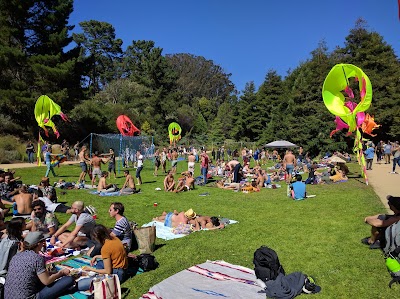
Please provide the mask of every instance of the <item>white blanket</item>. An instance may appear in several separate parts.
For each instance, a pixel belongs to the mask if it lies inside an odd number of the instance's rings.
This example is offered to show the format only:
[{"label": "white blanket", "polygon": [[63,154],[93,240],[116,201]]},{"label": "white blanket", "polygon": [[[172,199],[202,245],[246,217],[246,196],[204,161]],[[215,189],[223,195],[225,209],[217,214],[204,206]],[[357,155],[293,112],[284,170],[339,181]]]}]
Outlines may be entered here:
[{"label": "white blanket", "polygon": [[[166,226],[165,227],[163,222],[156,221],[152,221],[141,226],[143,227],[156,226],[156,237],[161,239],[168,240],[185,237],[188,234],[175,234],[172,232],[172,228]],[[238,222],[234,220],[229,220],[229,224],[233,224]],[[207,230],[209,229],[205,229],[203,230]]]},{"label": "white blanket", "polygon": [[208,261],[205,263],[191,267],[176,274],[151,287],[148,293],[142,295],[141,299],[162,299],[193,298],[198,299],[221,298],[234,298],[253,299],[261,298],[265,299],[265,293],[257,293],[263,289],[257,284],[255,275],[253,270],[248,268],[232,264],[222,261]]}]

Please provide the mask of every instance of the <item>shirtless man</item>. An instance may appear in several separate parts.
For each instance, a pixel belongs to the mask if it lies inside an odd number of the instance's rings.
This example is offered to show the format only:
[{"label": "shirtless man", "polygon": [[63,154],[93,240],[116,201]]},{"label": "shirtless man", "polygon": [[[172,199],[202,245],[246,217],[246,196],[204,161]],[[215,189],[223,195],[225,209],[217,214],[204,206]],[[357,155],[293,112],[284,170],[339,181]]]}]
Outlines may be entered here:
[{"label": "shirtless man", "polygon": [[192,176],[191,172],[187,171],[188,172],[183,172],[182,175],[185,176],[181,179],[179,179],[179,182],[174,192],[176,193],[179,192],[184,191],[188,191],[192,189],[194,189],[194,179]]},{"label": "shirtless man", "polygon": [[108,184],[106,183],[106,179],[108,175],[108,173],[107,171],[103,171],[102,174],[101,179],[100,177],[99,183],[97,187],[97,191],[100,192],[112,192],[116,189],[112,188],[113,185],[112,184]]},{"label": "shirtless man", "polygon": [[171,171],[170,170],[164,180],[164,190],[167,192],[172,192],[174,189],[175,183],[173,175]]},{"label": "shirtless man", "polygon": [[197,214],[191,209],[189,209],[189,210],[185,212],[183,211],[179,213],[175,210],[176,211],[168,213],[164,212],[161,216],[152,219],[157,221],[164,222],[164,226],[171,227],[176,227],[180,224],[182,223],[184,224],[188,224],[190,220],[192,220],[196,218]]},{"label": "shirtless man", "polygon": [[136,188],[134,180],[131,174],[129,174],[129,170],[124,170],[125,181],[120,191],[120,194],[132,194],[136,192]]},{"label": "shirtless man", "polygon": [[78,156],[79,156],[79,160],[81,169],[82,171],[79,177],[78,182],[78,183],[82,183],[85,179],[87,172],[87,166],[86,162],[90,162],[85,153],[87,148],[85,147],[87,146],[82,146],[81,150]]},{"label": "shirtless man", "polygon": [[14,203],[13,204],[13,215],[18,216],[30,215],[32,211],[32,207],[31,207],[33,200],[33,195],[27,192],[27,190],[26,186],[24,186],[20,188],[19,194],[15,195],[12,199]]},{"label": "shirtless man", "polygon": [[256,181],[255,181],[258,188],[262,188],[264,187],[265,179],[265,175],[262,170],[263,169],[259,168],[256,173]]},{"label": "shirtless man", "polygon": [[210,217],[210,216],[199,215],[194,219],[193,219],[188,222],[194,225],[198,222],[201,229],[203,229],[207,228],[208,230],[221,229],[225,227],[225,225],[219,221],[218,217],[214,216]]},{"label": "shirtless man", "polygon": [[296,165],[296,159],[291,150],[288,150],[283,159],[283,166],[286,170],[287,174],[286,181],[289,185],[292,179],[292,173]]},{"label": "shirtless man", "polygon": [[195,164],[196,158],[193,154],[193,152],[190,152],[188,158],[188,171],[191,172],[192,176],[194,175],[195,168]]},{"label": "shirtless man", "polygon": [[92,167],[93,167],[92,174],[92,188],[96,181],[96,174],[100,180],[102,173],[101,168],[101,164],[105,164],[104,160],[101,158],[97,156],[99,155],[98,151],[95,151],[90,163],[91,163]]},{"label": "shirtless man", "polygon": [[171,154],[171,170],[173,174],[175,174],[177,169],[178,157],[178,153],[176,149],[177,148],[174,148]]},{"label": "shirtless man", "polygon": [[240,161],[234,160],[229,161],[226,165],[233,174],[233,182],[235,183],[239,183],[239,172],[241,167],[242,167],[239,162]]}]

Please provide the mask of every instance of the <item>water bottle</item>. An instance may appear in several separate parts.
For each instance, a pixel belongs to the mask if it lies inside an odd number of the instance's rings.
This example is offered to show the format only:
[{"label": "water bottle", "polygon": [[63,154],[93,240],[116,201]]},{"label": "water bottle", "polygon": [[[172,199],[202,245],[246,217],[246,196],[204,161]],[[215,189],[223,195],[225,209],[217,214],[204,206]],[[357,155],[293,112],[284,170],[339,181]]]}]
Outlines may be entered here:
[{"label": "water bottle", "polygon": [[387,259],[386,257],[386,262],[385,262],[387,267],[389,271],[390,272],[394,273],[399,272],[400,274],[400,263],[394,258],[388,257]]}]

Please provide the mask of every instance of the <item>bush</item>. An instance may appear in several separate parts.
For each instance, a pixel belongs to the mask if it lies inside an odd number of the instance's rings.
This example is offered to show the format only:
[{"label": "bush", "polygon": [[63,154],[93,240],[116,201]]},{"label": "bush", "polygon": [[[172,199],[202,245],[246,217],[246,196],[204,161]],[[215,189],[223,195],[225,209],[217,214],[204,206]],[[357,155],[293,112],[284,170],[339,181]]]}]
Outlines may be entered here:
[{"label": "bush", "polygon": [[27,160],[27,156],[25,152],[26,147],[25,146],[18,138],[11,136],[0,136],[0,163],[4,164],[16,162],[14,161],[22,161]]}]

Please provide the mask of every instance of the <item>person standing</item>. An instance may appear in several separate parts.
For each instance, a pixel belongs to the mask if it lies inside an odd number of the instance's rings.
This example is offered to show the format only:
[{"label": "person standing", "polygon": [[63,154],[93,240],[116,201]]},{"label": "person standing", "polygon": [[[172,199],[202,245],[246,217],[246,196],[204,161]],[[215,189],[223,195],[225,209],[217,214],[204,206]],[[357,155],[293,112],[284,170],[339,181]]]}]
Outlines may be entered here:
[{"label": "person standing", "polygon": [[143,168],[143,156],[140,151],[137,151],[136,155],[137,157],[137,167],[136,171],[137,185],[141,185],[142,184],[141,173],[141,172]]},{"label": "person standing", "polygon": [[79,156],[79,141],[77,141],[73,148],[74,149],[75,157],[75,161],[77,161],[79,157],[78,154]]},{"label": "person standing", "polygon": [[364,152],[367,161],[366,162],[366,169],[368,170],[372,170],[372,166],[373,160],[375,153],[374,147],[369,143],[367,144],[367,148]]},{"label": "person standing", "polygon": [[32,164],[33,162],[34,164],[34,157],[35,149],[33,144],[30,139],[27,144],[26,147],[26,152],[28,156],[28,162]]},{"label": "person standing", "polygon": [[154,155],[154,171],[153,175],[156,176],[158,175],[158,170],[161,164],[160,158],[160,154],[158,149],[157,149]]},{"label": "person standing", "polygon": [[194,175],[195,167],[195,163],[196,157],[192,154],[194,153],[190,152],[188,158],[188,170],[192,175],[193,177]]},{"label": "person standing", "polygon": [[201,171],[203,178],[204,185],[206,185],[207,181],[208,166],[209,162],[209,158],[207,154],[205,149],[203,149],[201,155]]},{"label": "person standing", "polygon": [[396,169],[396,165],[399,165],[400,168],[400,146],[398,141],[396,141],[396,142],[393,146],[392,150],[393,156],[393,166],[391,174],[397,174]]},{"label": "person standing", "polygon": [[44,156],[45,161],[47,169],[46,172],[45,177],[48,177],[50,170],[55,178],[57,176],[52,165],[51,160],[51,156],[57,156],[54,154],[52,154],[52,149],[49,145],[46,149]]},{"label": "person standing", "polygon": [[167,154],[167,150],[168,149],[164,148],[161,154],[161,165],[164,172],[165,173],[167,173],[166,168]]},{"label": "person standing", "polygon": [[391,142],[389,140],[384,146],[384,150],[385,164],[390,164],[390,157],[392,150]]},{"label": "person standing", "polygon": [[90,162],[86,155],[86,146],[82,146],[81,150],[78,156],[79,156],[79,160],[81,169],[81,173],[80,175],[77,183],[80,184],[80,183],[84,183],[85,178],[88,170],[86,162]]},{"label": "person standing", "polygon": [[288,150],[283,159],[283,166],[286,171],[287,174],[286,181],[289,185],[292,179],[292,174],[296,165],[296,159],[294,155],[293,154],[292,150]]}]

